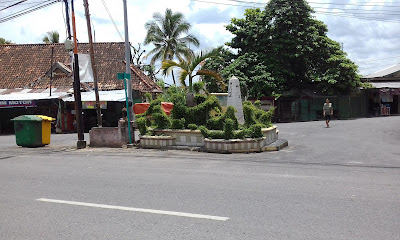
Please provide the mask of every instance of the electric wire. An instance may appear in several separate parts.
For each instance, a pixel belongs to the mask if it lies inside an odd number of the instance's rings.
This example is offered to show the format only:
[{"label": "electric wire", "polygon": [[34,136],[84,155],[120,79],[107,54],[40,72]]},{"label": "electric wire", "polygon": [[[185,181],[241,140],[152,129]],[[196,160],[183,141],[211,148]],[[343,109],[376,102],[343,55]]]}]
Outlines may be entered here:
[{"label": "electric wire", "polygon": [[59,2],[59,0],[49,0],[47,1],[46,1],[36,5],[30,7],[16,12],[1,18],[0,19],[0,23],[2,23],[24,15],[38,10],[51,5],[55,3]]},{"label": "electric wire", "polygon": [[124,41],[124,38],[123,38],[121,33],[118,28],[109,10],[105,2],[103,1],[105,0],[101,0],[105,9],[108,14],[108,15],[114,26],[122,41]]}]

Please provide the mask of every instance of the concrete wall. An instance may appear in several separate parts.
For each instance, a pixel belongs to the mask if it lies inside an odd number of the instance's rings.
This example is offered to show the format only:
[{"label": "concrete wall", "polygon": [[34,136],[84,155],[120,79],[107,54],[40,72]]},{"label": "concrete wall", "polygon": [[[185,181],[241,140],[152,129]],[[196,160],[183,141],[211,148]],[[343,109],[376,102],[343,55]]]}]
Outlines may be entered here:
[{"label": "concrete wall", "polygon": [[121,135],[118,127],[94,127],[89,131],[90,141],[90,147],[121,147],[123,146],[123,142],[121,139]]},{"label": "concrete wall", "polygon": [[[118,126],[119,127],[94,127],[89,131],[90,143],[90,147],[121,147],[128,144],[129,142],[129,137],[127,125],[127,122],[123,121],[119,121]],[[137,136],[134,140],[138,140]]]},{"label": "concrete wall", "polygon": [[175,145],[178,146],[202,147],[204,146],[204,138],[200,131],[198,130],[154,130],[155,135],[162,135],[171,136],[175,138]]}]

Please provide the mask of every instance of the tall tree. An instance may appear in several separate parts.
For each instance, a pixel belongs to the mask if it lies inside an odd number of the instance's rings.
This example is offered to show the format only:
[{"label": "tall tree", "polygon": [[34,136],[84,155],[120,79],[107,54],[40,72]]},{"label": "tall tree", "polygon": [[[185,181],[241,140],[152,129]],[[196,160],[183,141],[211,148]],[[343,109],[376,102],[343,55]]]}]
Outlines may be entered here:
[{"label": "tall tree", "polygon": [[45,37],[43,37],[42,41],[47,44],[52,43],[59,43],[59,33],[56,31],[51,31],[47,32]]},{"label": "tall tree", "polygon": [[178,62],[171,60],[167,60],[163,61],[162,66],[163,71],[165,75],[169,71],[171,71],[174,67],[178,67],[180,70],[179,80],[183,86],[186,86],[186,80],[188,77],[189,89],[189,93],[193,93],[193,78],[197,76],[207,76],[211,77],[215,79],[224,86],[223,82],[219,75],[215,72],[207,70],[200,69],[201,65],[209,58],[216,58],[218,53],[218,48],[210,51],[202,51],[198,54],[193,54],[189,55],[184,59],[182,59]]},{"label": "tall tree", "polygon": [[12,42],[3,38],[0,38],[0,45],[7,44],[14,44]]},{"label": "tall tree", "polygon": [[[249,87],[258,85],[261,92],[251,92],[253,96],[270,93],[273,88],[280,92],[286,90],[295,90],[300,92],[307,89],[315,89],[327,94],[348,93],[358,88],[361,84],[356,65],[347,58],[345,53],[341,50],[339,44],[327,37],[328,30],[325,24],[312,16],[313,10],[305,0],[271,0],[264,10],[247,8],[244,19],[233,19],[226,29],[233,33],[234,37],[228,45],[239,50],[237,61],[241,61],[242,63],[231,63],[243,67],[243,60],[251,66],[239,71],[248,78],[241,78]],[[255,80],[259,75],[264,75],[265,84],[260,84],[261,79]],[[238,70],[231,68],[231,74]]]},{"label": "tall tree", "polygon": [[[165,60],[172,60],[176,57],[180,60],[193,53],[188,46],[188,44],[192,44],[195,46],[199,46],[199,42],[197,38],[190,34],[186,34],[189,32],[191,25],[185,19],[181,12],[173,13],[171,9],[166,9],[165,16],[158,12],[153,14],[153,19],[145,24],[147,30],[147,34],[144,43],[147,44],[153,43],[155,47],[145,56],[152,56],[151,61],[152,66],[158,60],[164,61]],[[175,78],[173,72],[172,73],[174,84],[176,84]]]}]

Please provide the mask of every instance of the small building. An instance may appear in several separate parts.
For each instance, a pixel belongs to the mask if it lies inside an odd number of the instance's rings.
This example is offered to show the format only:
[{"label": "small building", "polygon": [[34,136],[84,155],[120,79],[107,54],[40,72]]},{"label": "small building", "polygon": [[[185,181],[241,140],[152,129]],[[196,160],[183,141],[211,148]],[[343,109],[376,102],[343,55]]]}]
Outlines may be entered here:
[{"label": "small building", "polygon": [[363,82],[368,82],[372,85],[373,89],[367,89],[368,94],[369,111],[372,115],[379,116],[385,116],[395,114],[400,114],[400,63],[392,66],[363,77]]},{"label": "small building", "polygon": [[[73,131],[74,112],[73,83],[72,60],[69,52],[65,49],[64,44],[24,44],[20,45],[12,44],[10,45],[0,45],[0,133],[13,132],[13,127],[10,119],[16,116],[24,114],[39,114],[46,115],[56,118],[62,114],[62,121],[58,119],[58,123],[63,125],[63,131]],[[125,50],[124,43],[111,42],[109,43],[94,43],[94,52],[98,78],[99,91],[101,91],[102,111],[105,126],[117,126],[118,120],[121,116],[121,111],[125,103],[120,98],[124,86],[123,81],[117,79],[117,73],[125,72]],[[134,102],[141,102],[144,94],[148,92],[154,94],[161,93],[162,89],[136,66],[131,65],[132,91]],[[93,83],[82,83],[81,87],[83,98],[84,126],[86,131],[97,124],[96,119],[96,111],[92,106],[95,98]],[[89,43],[78,43],[78,50],[79,54],[89,54]]]}]

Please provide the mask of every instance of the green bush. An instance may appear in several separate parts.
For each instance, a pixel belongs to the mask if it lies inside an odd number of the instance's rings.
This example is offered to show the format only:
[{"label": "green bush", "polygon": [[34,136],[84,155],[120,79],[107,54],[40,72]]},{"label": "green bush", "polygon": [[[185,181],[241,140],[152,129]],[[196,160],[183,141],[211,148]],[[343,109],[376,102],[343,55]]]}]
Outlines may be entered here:
[{"label": "green bush", "polygon": [[210,96],[206,101],[194,107],[188,108],[187,113],[185,118],[186,120],[186,124],[195,123],[193,124],[200,125],[206,125],[207,119],[211,118],[210,117],[210,111],[215,108],[221,109],[218,99],[214,96]]},{"label": "green bush", "polygon": [[271,124],[275,109],[273,108],[272,108],[267,112],[263,112],[262,116],[260,118],[259,122],[264,125],[266,126],[264,127],[269,127],[273,124]]},{"label": "green bush", "polygon": [[137,126],[141,135],[146,135],[147,132],[146,119],[145,117],[139,117],[141,118],[137,118],[136,121]]},{"label": "green bush", "polygon": [[185,119],[183,118],[179,119],[172,119],[171,129],[184,129],[185,123]]},{"label": "green bush", "polygon": [[237,130],[239,126],[238,120],[237,119],[235,115],[236,110],[234,107],[230,106],[226,109],[228,110],[220,117],[216,117],[212,118],[207,121],[206,125],[208,129],[217,130],[223,130],[225,121],[227,119],[231,119],[233,122],[233,126],[235,130]]},{"label": "green bush", "polygon": [[247,105],[243,105],[243,110],[245,121],[244,125],[245,125],[246,129],[247,128],[257,123],[256,119],[255,118],[254,111],[255,109],[253,105],[245,104]]},{"label": "green bush", "polygon": [[209,136],[210,139],[224,139],[224,132],[222,131],[210,131]]},{"label": "green bush", "polygon": [[204,126],[200,126],[199,129],[204,137],[206,138],[213,139],[224,139],[224,132],[222,131],[210,131]]},{"label": "green bush", "polygon": [[173,119],[177,119],[186,118],[187,113],[188,109],[186,105],[186,96],[182,93],[175,93],[171,95],[171,101],[174,105],[173,109],[171,112],[171,116]]},{"label": "green bush", "polygon": [[188,128],[191,130],[197,130],[198,126],[195,124],[188,124]]},{"label": "green bush", "polygon": [[161,104],[162,100],[161,98],[157,98],[157,99],[151,101],[150,104],[149,108],[147,110],[144,115],[152,115],[154,113],[159,113],[163,112],[161,108]]},{"label": "green bush", "polygon": [[244,139],[246,135],[246,128],[245,130],[241,130],[234,132],[234,138],[237,139]]},{"label": "green bush", "polygon": [[257,124],[250,126],[250,128],[248,130],[248,136],[251,138],[259,138],[263,137],[262,129],[263,125],[261,124]]},{"label": "green bush", "polygon": [[261,109],[261,102],[262,101],[258,100],[254,102],[254,105],[257,109]]},{"label": "green bush", "polygon": [[193,89],[196,94],[199,94],[201,91],[202,90],[204,89],[204,82],[200,81],[202,82],[199,82],[193,83]]},{"label": "green bush", "polygon": [[154,113],[152,116],[156,125],[158,129],[169,129],[171,125],[171,121],[169,117],[163,112],[161,113]]},{"label": "green bush", "polygon": [[229,139],[233,139],[234,137],[234,121],[231,119],[227,119],[225,120],[224,129],[224,139],[228,140]]},{"label": "green bush", "polygon": [[221,119],[221,117],[214,117],[212,118],[208,120],[207,119],[206,126],[207,128],[213,130],[221,130],[223,129],[223,125]]},{"label": "green bush", "polygon": [[209,136],[210,131],[204,126],[199,126],[199,128],[198,128],[201,132],[204,137],[206,138],[210,137]]},{"label": "green bush", "polygon": [[195,97],[195,101],[197,105],[198,105],[206,101],[207,99],[207,95],[196,94]]}]

